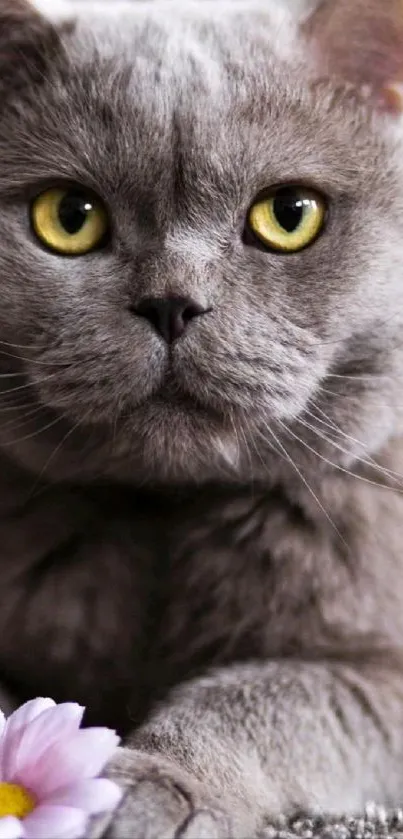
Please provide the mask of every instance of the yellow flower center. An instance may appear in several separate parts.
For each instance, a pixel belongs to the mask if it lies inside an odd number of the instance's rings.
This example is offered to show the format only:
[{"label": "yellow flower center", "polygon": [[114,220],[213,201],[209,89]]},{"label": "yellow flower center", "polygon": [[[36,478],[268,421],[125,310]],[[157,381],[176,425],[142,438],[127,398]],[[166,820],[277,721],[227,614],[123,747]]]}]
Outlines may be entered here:
[{"label": "yellow flower center", "polygon": [[26,790],[18,785],[4,782],[0,782],[0,818],[8,816],[13,816],[22,819],[34,810],[36,802],[33,796]]}]

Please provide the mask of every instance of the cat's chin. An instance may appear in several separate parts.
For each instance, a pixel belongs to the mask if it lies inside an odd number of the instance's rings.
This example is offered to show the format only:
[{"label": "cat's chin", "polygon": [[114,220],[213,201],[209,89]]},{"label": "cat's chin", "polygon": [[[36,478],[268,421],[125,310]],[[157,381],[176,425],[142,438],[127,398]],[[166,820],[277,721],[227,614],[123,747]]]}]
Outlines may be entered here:
[{"label": "cat's chin", "polygon": [[108,470],[110,476],[121,477],[123,473],[130,479],[139,475],[143,481],[148,480],[159,483],[215,480],[221,478],[238,480],[240,455],[237,437],[227,415],[209,406],[203,405],[189,397],[176,397],[160,393],[156,398],[138,408],[122,427],[119,439],[115,438],[114,457]]},{"label": "cat's chin", "polygon": [[158,415],[158,421],[166,421],[170,422],[176,418],[199,423],[203,421],[213,423],[218,426],[226,425],[226,413],[216,405],[203,402],[192,395],[183,392],[177,393],[161,390],[157,394],[153,399],[146,403],[146,410],[149,410],[153,418]]}]

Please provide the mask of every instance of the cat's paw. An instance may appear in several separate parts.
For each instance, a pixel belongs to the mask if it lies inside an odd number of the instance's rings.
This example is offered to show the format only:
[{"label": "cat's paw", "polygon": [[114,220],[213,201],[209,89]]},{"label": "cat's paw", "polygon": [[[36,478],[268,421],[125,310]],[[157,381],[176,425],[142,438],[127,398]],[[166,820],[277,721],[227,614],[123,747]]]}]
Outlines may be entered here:
[{"label": "cat's paw", "polygon": [[113,817],[105,834],[105,839],[225,839],[239,835],[236,814],[221,808],[220,803],[204,785],[170,761],[162,757],[128,749],[120,749],[108,772],[108,776],[117,782],[126,792],[120,807]]}]

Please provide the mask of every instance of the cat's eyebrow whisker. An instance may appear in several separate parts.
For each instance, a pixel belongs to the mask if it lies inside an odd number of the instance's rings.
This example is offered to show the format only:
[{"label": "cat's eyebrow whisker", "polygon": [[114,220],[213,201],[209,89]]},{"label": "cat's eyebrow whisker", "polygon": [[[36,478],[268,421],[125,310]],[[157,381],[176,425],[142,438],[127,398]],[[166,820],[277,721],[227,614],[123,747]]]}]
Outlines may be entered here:
[{"label": "cat's eyebrow whisker", "polygon": [[[349,553],[350,553],[350,547],[343,536],[336,524],[305,477],[300,469],[294,461],[290,454],[269,425],[266,426],[268,432],[272,435],[277,445],[283,452],[287,460],[296,472],[306,487],[321,511]],[[279,423],[285,431],[288,431],[287,427],[281,420]]]}]

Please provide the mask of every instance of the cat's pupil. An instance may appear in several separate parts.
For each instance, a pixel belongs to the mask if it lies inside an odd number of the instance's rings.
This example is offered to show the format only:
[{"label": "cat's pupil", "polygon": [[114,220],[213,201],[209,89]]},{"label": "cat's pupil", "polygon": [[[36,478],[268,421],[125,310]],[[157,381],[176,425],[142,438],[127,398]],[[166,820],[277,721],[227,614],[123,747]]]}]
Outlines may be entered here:
[{"label": "cat's pupil", "polygon": [[87,220],[89,212],[92,210],[92,205],[88,198],[82,194],[74,192],[70,192],[65,195],[62,200],[59,207],[59,220],[64,230],[71,235],[76,235],[81,231]]},{"label": "cat's pupil", "polygon": [[273,204],[273,209],[275,217],[280,226],[288,233],[293,233],[300,225],[302,221],[304,212],[304,203],[296,190],[288,188],[277,191]]}]

